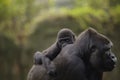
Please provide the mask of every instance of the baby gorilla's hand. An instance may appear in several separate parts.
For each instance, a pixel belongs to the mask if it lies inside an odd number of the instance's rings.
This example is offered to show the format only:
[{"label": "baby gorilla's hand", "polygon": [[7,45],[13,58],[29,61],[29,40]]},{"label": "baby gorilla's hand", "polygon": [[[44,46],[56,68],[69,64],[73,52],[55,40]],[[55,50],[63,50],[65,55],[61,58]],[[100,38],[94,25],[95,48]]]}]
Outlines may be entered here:
[{"label": "baby gorilla's hand", "polygon": [[56,77],[57,76],[57,72],[55,70],[51,70],[47,72],[48,75],[52,77]]}]

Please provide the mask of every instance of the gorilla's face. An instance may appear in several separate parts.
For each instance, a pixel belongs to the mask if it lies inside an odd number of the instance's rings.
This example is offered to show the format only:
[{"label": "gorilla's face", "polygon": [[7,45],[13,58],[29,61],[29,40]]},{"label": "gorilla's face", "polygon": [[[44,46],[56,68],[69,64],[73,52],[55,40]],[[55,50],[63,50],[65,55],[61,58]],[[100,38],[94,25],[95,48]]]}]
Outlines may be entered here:
[{"label": "gorilla's face", "polygon": [[73,44],[75,42],[76,38],[75,34],[72,32],[72,30],[65,28],[62,29],[58,32],[57,41],[59,47],[62,48],[67,45],[69,44]]},{"label": "gorilla's face", "polygon": [[113,69],[115,66],[117,60],[116,56],[112,53],[111,49],[112,45],[112,42],[106,43],[108,44],[98,42],[101,44],[95,44],[97,45],[94,44],[91,48],[91,53],[90,62],[93,67],[100,71],[109,71],[113,70]]},{"label": "gorilla's face", "polygon": [[63,47],[67,45],[67,44],[71,44],[75,42],[73,41],[75,41],[73,37],[69,36],[71,37],[67,37],[59,39],[59,42],[62,48]]},{"label": "gorilla's face", "polygon": [[61,36],[58,38],[58,42],[57,42],[60,47],[62,48],[67,45],[69,44],[73,44],[75,41],[75,35],[74,35],[71,33],[67,34],[65,34]]},{"label": "gorilla's face", "polygon": [[104,47],[103,50],[105,52],[101,52],[103,53],[103,69],[106,71],[110,71],[115,67],[117,59],[116,57],[111,50],[111,44],[107,44],[109,45],[106,45],[105,49]]},{"label": "gorilla's face", "polygon": [[81,48],[78,49],[81,49],[79,54],[76,55],[79,55],[81,57],[82,55],[82,58],[85,64],[90,66],[87,67],[94,69],[98,71],[104,72],[105,71],[109,71],[113,70],[113,69],[115,66],[117,59],[113,53],[112,54],[111,48],[113,45],[113,43],[105,36],[99,33],[95,30],[91,28],[88,29],[80,34],[78,37],[78,38],[75,43],[76,43],[77,46]]}]

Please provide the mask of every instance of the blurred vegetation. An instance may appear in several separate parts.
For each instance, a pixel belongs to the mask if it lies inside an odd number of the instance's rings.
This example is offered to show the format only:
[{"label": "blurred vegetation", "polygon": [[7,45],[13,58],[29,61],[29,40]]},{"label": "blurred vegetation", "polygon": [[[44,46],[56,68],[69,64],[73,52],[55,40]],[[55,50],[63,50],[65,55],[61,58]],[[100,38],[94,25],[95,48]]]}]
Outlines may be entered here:
[{"label": "blurred vegetation", "polygon": [[113,42],[114,44],[113,50],[115,54],[118,58],[118,62],[117,67],[113,71],[109,73],[105,73],[104,78],[104,80],[120,80],[120,75],[119,77],[120,71],[120,56],[119,52],[120,42],[120,1],[118,0],[0,0],[0,65],[0,79],[3,80],[26,80],[26,77],[28,72],[30,68],[33,63],[33,53],[38,50],[42,51],[48,47],[53,43],[54,43],[57,35],[57,32],[62,28],[66,27],[72,29],[76,34],[76,35],[80,34],[80,32],[89,27],[92,27],[109,37]]}]

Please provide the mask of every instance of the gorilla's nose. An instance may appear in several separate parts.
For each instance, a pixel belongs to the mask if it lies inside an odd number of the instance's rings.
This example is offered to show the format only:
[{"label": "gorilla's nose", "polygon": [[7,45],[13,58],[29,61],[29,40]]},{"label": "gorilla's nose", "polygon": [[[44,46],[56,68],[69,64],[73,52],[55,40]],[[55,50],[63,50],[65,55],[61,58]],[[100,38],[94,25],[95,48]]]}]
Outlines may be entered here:
[{"label": "gorilla's nose", "polygon": [[117,57],[113,55],[112,54],[111,58],[113,62],[114,66],[117,62]]}]

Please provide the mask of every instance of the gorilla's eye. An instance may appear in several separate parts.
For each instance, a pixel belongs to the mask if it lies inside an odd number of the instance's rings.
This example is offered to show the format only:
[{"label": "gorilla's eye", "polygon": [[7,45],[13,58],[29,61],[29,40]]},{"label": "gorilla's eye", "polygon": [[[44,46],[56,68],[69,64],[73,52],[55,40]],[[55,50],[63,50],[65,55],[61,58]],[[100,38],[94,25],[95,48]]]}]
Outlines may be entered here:
[{"label": "gorilla's eye", "polygon": [[91,52],[94,52],[96,50],[96,46],[92,46],[91,48]]},{"label": "gorilla's eye", "polygon": [[60,43],[64,43],[72,41],[71,40],[71,38],[67,37],[68,38],[63,38],[59,40]]},{"label": "gorilla's eye", "polygon": [[104,51],[106,52],[110,51],[111,48],[104,48],[103,52]]},{"label": "gorilla's eye", "polygon": [[67,39],[64,41],[68,42],[71,40]]},{"label": "gorilla's eye", "polygon": [[111,48],[106,48],[105,51],[109,51],[110,49]]}]

